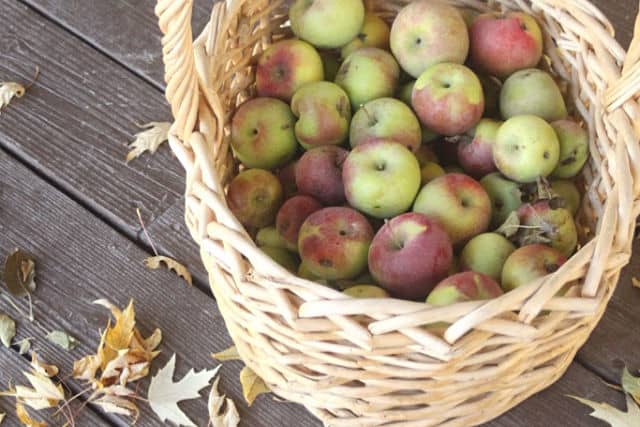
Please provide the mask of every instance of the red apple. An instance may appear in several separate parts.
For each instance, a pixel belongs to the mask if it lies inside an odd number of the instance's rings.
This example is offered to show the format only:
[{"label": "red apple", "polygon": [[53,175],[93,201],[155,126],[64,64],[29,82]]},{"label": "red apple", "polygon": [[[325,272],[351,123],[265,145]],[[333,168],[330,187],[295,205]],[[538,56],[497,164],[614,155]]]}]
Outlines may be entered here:
[{"label": "red apple", "polygon": [[463,137],[458,144],[458,149],[457,156],[460,164],[465,172],[476,178],[481,178],[488,174],[497,171],[493,158],[493,146],[495,143],[498,131],[502,123],[491,119],[482,119],[474,129],[470,131],[468,136]]},{"label": "red apple", "polygon": [[342,178],[342,165],[348,154],[348,151],[339,147],[329,145],[312,149],[308,151],[302,156],[298,162],[295,173],[295,180],[298,188],[301,193],[309,195],[326,205],[339,205],[345,201],[345,193]]},{"label": "red apple", "polygon": [[285,202],[277,213],[276,220],[276,228],[279,234],[283,237],[286,242],[288,250],[297,251],[298,247],[298,237],[300,228],[308,216],[323,208],[322,204],[312,197],[303,195],[293,197]]},{"label": "red apple", "polygon": [[233,179],[228,188],[227,198],[230,209],[238,220],[247,227],[253,227],[257,228],[264,227],[273,223],[277,212],[281,205],[283,200],[283,193],[282,188],[277,178],[271,173],[265,170],[259,169],[250,169],[242,172]]},{"label": "red apple", "polygon": [[574,252],[577,244],[577,229],[571,212],[564,208],[554,206],[547,200],[542,200],[532,204],[525,204],[518,209],[518,214],[521,224],[526,227],[519,231],[521,241],[525,244],[532,243],[546,243],[559,251],[563,256],[568,257]]},{"label": "red apple", "polygon": [[442,227],[436,222],[425,215],[414,213],[406,213],[390,220],[381,228],[375,236],[368,255],[370,271],[374,279],[394,297],[410,299],[424,299],[434,286],[447,275],[453,259],[453,251],[450,239]]},{"label": "red apple", "polygon": [[298,247],[301,258],[307,269],[315,276],[329,280],[352,279],[361,274],[367,268],[367,255],[373,236],[373,230],[365,217],[354,209],[342,207],[328,207],[313,213],[307,218],[300,229]]},{"label": "red apple", "polygon": [[277,176],[283,189],[284,198],[287,199],[298,193],[298,190],[295,179],[295,170],[297,161],[292,161],[292,162],[279,169]]},{"label": "red apple", "polygon": [[499,297],[503,292],[499,285],[492,278],[481,273],[473,272],[462,272],[449,277],[440,282],[431,292],[426,301],[429,304],[439,306],[449,305],[454,303],[475,300],[485,300]]},{"label": "red apple", "polygon": [[557,250],[545,245],[539,244],[534,244],[521,247],[512,253],[507,259],[504,265],[502,273],[502,287],[505,291],[509,291],[518,287],[555,272],[567,259]]}]

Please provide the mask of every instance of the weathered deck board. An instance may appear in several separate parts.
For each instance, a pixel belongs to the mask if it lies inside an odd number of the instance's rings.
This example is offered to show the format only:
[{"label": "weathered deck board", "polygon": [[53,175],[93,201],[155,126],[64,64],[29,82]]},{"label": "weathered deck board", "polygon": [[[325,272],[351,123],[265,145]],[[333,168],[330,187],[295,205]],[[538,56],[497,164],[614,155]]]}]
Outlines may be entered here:
[{"label": "weathered deck board", "polygon": [[[190,366],[198,369],[214,367],[217,363],[210,358],[210,353],[226,348],[231,343],[214,301],[195,288],[185,284],[172,273],[163,270],[148,271],[142,263],[147,254],[100,220],[0,151],[0,253],[3,257],[15,247],[20,247],[34,254],[37,260],[38,289],[34,296],[34,306],[37,326],[22,320],[18,327],[18,338],[36,337],[33,347],[47,360],[58,365],[64,373],[70,373],[73,360],[94,351],[99,341],[99,330],[105,326],[108,315],[105,310],[91,303],[98,298],[106,298],[123,307],[131,297],[136,301],[138,323],[144,334],[157,327],[164,331],[163,354],[155,365],[154,371],[174,353],[178,354],[178,375],[184,375]],[[234,398],[247,425],[254,427],[283,425],[316,426],[317,422],[301,407],[293,404],[274,404],[269,397],[261,397],[249,411],[242,399],[238,376],[240,364],[232,363],[223,368],[222,390]],[[53,329],[66,330],[79,340],[79,347],[70,353],[58,349],[42,337]],[[205,420],[206,398],[183,406],[197,420]],[[159,424],[146,405],[140,404],[144,412],[137,425],[151,427]],[[0,299],[0,309],[16,317],[17,313],[4,299]],[[75,390],[81,390],[81,385],[69,380]],[[19,306],[26,310],[26,303],[19,300]]]},{"label": "weathered deck board", "polygon": [[3,110],[0,125],[0,146],[12,152],[40,174],[128,234],[135,235],[139,228],[134,207],[140,207],[148,221],[167,209],[183,191],[183,177],[179,166],[166,148],[154,156],[136,160],[128,167],[123,160],[128,150],[126,144],[137,129],[135,123],[170,119],[169,110],[160,92],[88,45],[28,7],[12,0],[0,2],[0,15],[5,23],[0,28],[0,75],[3,80],[26,80],[32,76],[36,66],[40,66],[41,74],[37,83],[24,98],[14,101],[10,107]]}]

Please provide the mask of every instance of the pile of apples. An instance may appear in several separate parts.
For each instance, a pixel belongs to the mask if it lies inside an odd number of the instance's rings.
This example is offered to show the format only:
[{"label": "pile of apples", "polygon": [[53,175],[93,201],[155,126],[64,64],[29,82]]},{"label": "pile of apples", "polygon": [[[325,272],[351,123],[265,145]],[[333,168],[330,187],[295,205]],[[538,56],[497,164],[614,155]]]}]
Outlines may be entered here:
[{"label": "pile of apples", "polygon": [[396,297],[442,305],[468,300],[492,298],[557,270],[576,249],[578,239],[574,219],[582,199],[574,180],[589,157],[589,136],[580,122],[569,117],[563,94],[553,76],[543,69],[543,35],[534,17],[521,13],[475,15],[435,0],[417,0],[403,7],[390,27],[383,19],[365,10],[362,0],[295,0],[288,13],[295,38],[278,41],[261,54],[256,67],[256,97],[240,105],[232,119],[231,138],[232,150],[245,167],[228,186],[228,205],[266,254],[297,275],[335,287],[354,297]]}]

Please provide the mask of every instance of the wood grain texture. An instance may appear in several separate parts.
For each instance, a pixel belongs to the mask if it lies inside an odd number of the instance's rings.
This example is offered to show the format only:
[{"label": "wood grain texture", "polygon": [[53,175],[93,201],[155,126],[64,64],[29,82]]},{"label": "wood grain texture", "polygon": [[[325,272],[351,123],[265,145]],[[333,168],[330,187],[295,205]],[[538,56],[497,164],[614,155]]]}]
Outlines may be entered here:
[{"label": "wood grain texture", "polygon": [[[22,320],[18,327],[18,338],[36,337],[33,348],[47,360],[58,365],[63,373],[70,373],[73,360],[94,351],[99,341],[99,331],[104,328],[109,314],[105,309],[92,304],[95,299],[106,298],[121,306],[125,306],[131,297],[136,301],[138,325],[145,335],[157,327],[164,331],[162,353],[152,371],[163,365],[174,352],[178,355],[177,376],[183,376],[190,367],[199,369],[217,366],[209,354],[227,348],[230,343],[223,321],[212,299],[194,287],[190,287],[167,270],[148,271],[142,263],[148,255],[97,218],[30,172],[0,151],[0,253],[4,256],[18,246],[34,254],[37,261],[38,289],[34,295],[35,325]],[[238,378],[240,363],[229,363],[222,368],[221,389],[235,400],[246,424],[252,427],[290,425],[305,427],[316,426],[317,422],[299,405],[274,403],[269,396],[261,396],[249,411],[243,401]],[[63,329],[77,338],[80,346],[72,352],[61,351],[43,338],[47,332],[55,329]],[[206,424],[206,398],[184,404],[185,411],[202,425]],[[137,426],[159,426],[159,421],[152,415],[148,406],[142,403],[143,414]],[[1,297],[0,309],[17,318],[19,314]],[[74,390],[81,390],[82,385],[68,380]],[[127,425],[127,420],[112,419],[120,425]],[[26,311],[26,302],[21,300],[17,304]],[[146,391],[146,381],[140,389]]]},{"label": "wood grain texture", "polygon": [[[16,385],[27,385],[29,381],[24,377],[23,372],[30,372],[30,365],[28,360],[18,355],[16,351],[0,346],[0,389],[5,390]],[[79,412],[75,420],[77,426],[90,426],[100,427],[113,425],[108,420],[104,419],[102,415],[96,412],[91,407],[87,407]],[[0,398],[0,412],[6,413],[6,417],[1,425],[4,427],[13,427],[22,426],[15,414],[15,399],[6,397]],[[37,420],[49,421],[53,425],[63,425],[65,421],[64,417],[54,416],[55,410],[48,410],[38,411],[28,410],[32,417]],[[78,400],[71,403],[69,407],[75,412],[79,410],[82,405],[82,401]],[[66,397],[71,397],[68,393]],[[47,363],[50,361],[42,360]]]},{"label": "wood grain texture", "polygon": [[126,166],[124,159],[128,150],[126,144],[138,130],[136,123],[170,119],[169,110],[160,92],[105,56],[28,7],[13,1],[1,1],[0,14],[6,24],[0,27],[0,75],[3,80],[26,81],[33,75],[36,65],[41,67],[41,77],[27,95],[3,110],[0,122],[0,146],[13,153],[56,185],[128,234],[135,235],[139,228],[134,208],[140,207],[148,221],[170,206],[183,191],[184,181],[181,169],[168,149],[164,147],[155,157],[146,156]]}]

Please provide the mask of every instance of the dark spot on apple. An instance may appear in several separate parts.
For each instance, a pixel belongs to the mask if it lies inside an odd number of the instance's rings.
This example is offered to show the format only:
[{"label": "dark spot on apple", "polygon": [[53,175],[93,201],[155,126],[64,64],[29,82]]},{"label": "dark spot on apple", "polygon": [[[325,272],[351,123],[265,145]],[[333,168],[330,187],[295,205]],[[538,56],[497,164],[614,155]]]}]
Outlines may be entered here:
[{"label": "dark spot on apple", "polygon": [[543,155],[543,156],[545,159],[549,159],[550,157],[550,153],[547,151],[545,151]]},{"label": "dark spot on apple", "polygon": [[286,123],[281,126],[281,130],[287,130],[291,128],[291,125],[288,123]]},{"label": "dark spot on apple", "polygon": [[328,267],[329,268],[333,266],[333,262],[331,260],[327,259],[321,259],[319,262],[320,265],[324,267]]},{"label": "dark spot on apple", "polygon": [[498,200],[497,199],[494,203],[494,205],[497,210],[501,210],[504,206],[504,203],[502,201]]},{"label": "dark spot on apple", "polygon": [[359,33],[357,36],[358,39],[360,40],[364,43],[366,41],[367,35],[364,33]]},{"label": "dark spot on apple", "polygon": [[340,236],[346,236],[347,234],[348,233],[344,230],[340,230],[339,233]]},{"label": "dark spot on apple", "polygon": [[384,162],[380,162],[376,164],[376,170],[379,171],[385,171],[386,169],[386,163]]},{"label": "dark spot on apple", "polygon": [[422,44],[422,40],[419,36],[415,41],[416,45],[420,45]]},{"label": "dark spot on apple", "polygon": [[556,263],[545,262],[544,265],[545,270],[550,274],[558,270],[559,269],[559,265]]},{"label": "dark spot on apple", "polygon": [[451,84],[447,82],[443,83],[443,88],[447,89],[451,88]]},{"label": "dark spot on apple", "polygon": [[520,27],[523,31],[527,31],[527,29],[528,29],[526,24],[523,22],[520,23]]},{"label": "dark spot on apple", "polygon": [[347,98],[343,97],[341,97],[336,106],[336,108],[338,112],[341,117],[347,119],[348,117],[349,109],[348,111],[349,103],[349,102]]},{"label": "dark spot on apple", "polygon": [[252,130],[252,134],[255,136],[256,134],[257,136],[259,132],[260,131],[256,128]]},{"label": "dark spot on apple", "polygon": [[462,198],[461,201],[461,206],[465,208],[469,207],[470,205],[470,201],[466,198]]},{"label": "dark spot on apple", "polygon": [[372,208],[377,209],[381,209],[381,206],[380,205],[376,205]]},{"label": "dark spot on apple", "polygon": [[570,157],[566,157],[568,158],[562,160],[560,164],[563,166],[569,165],[577,161],[576,155],[575,151]]}]

